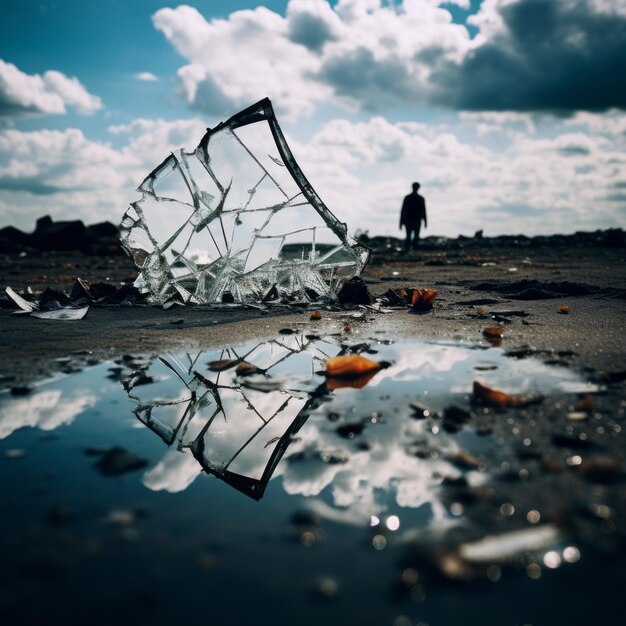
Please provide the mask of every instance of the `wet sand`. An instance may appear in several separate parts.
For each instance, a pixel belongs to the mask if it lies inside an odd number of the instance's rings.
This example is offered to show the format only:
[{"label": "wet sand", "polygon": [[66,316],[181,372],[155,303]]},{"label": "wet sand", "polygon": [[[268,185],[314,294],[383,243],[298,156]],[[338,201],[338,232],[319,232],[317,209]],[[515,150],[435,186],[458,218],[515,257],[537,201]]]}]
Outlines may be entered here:
[{"label": "wet sand", "polygon": [[[542,355],[564,360],[571,366],[604,372],[616,372],[626,369],[626,312],[626,248],[576,242],[565,239],[561,242],[524,240],[519,243],[492,240],[457,242],[442,246],[424,245],[424,250],[406,255],[390,248],[374,248],[371,262],[362,276],[373,296],[380,296],[389,289],[404,287],[430,288],[439,291],[433,310],[423,315],[400,309],[387,314],[367,312],[362,319],[352,317],[363,310],[352,306],[323,308],[320,322],[309,321],[311,309],[283,306],[263,310],[236,307],[219,310],[209,306],[177,307],[166,311],[159,307],[92,306],[84,320],[68,322],[47,321],[0,310],[0,347],[5,357],[0,362],[0,374],[5,386],[24,384],[66,367],[70,356],[73,367],[130,354],[153,353],[171,349],[225,346],[252,338],[274,335],[281,328],[305,329],[320,334],[340,332],[348,321],[354,336],[387,335],[484,344],[483,329],[495,323],[505,327],[502,347],[509,352],[528,347]],[[91,281],[108,281],[117,285],[131,282],[136,274],[130,260],[124,257],[99,258],[58,253],[40,256],[5,255],[0,274],[0,283],[20,290],[29,286],[36,292],[49,287],[68,290],[76,276]],[[569,306],[569,314],[559,314],[560,306]]]}]

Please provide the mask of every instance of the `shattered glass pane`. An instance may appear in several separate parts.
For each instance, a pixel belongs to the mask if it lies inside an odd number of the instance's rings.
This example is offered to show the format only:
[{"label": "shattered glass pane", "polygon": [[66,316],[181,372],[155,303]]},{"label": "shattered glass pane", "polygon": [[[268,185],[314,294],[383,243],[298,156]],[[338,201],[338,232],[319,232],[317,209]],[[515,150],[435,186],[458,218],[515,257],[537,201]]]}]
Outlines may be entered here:
[{"label": "shattered glass pane", "polygon": [[122,244],[132,257],[140,272],[135,285],[155,302],[207,303],[225,300],[247,302],[287,297],[314,300],[321,296],[335,297],[342,280],[359,274],[367,263],[369,250],[347,235],[347,226],[333,215],[310,185],[293,157],[275,117],[270,101],[265,99],[206,132],[195,152],[178,150],[165,159],[140,185],[141,199],[131,204],[120,226]]}]

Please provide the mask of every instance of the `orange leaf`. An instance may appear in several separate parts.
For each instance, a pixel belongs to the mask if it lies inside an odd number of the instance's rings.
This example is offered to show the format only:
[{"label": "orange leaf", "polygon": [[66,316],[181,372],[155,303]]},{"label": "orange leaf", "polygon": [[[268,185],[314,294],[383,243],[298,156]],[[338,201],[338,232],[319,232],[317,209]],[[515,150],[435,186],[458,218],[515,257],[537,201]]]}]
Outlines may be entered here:
[{"label": "orange leaf", "polygon": [[236,370],[236,374],[240,376],[245,376],[262,372],[262,370],[256,366],[243,360],[237,367]]},{"label": "orange leaf", "polygon": [[586,395],[586,396],[577,401],[574,408],[580,411],[585,411],[593,409],[593,397],[590,395]]},{"label": "orange leaf", "polygon": [[352,330],[349,324],[347,323],[345,323],[343,327],[343,332],[346,333],[350,333]]},{"label": "orange leaf", "polygon": [[473,393],[475,402],[487,405],[500,407],[515,406],[519,406],[529,403],[526,399],[511,395],[504,392],[492,389],[483,385],[477,381],[473,381]]},{"label": "orange leaf", "polygon": [[336,377],[327,379],[326,386],[329,391],[346,388],[360,389],[367,385],[370,381],[377,373],[380,370],[376,370],[360,376],[348,378],[342,378]]},{"label": "orange leaf", "polygon": [[438,293],[436,290],[422,289],[415,289],[412,294],[411,301],[412,308],[415,310],[428,310],[432,308],[434,300]]},{"label": "orange leaf", "polygon": [[313,311],[311,314],[310,318],[312,321],[316,321],[320,320],[322,316],[321,315],[320,311]]},{"label": "orange leaf", "polygon": [[376,373],[386,365],[374,361],[360,355],[347,355],[345,356],[338,356],[327,359],[326,364],[326,373],[328,377],[335,378],[354,379],[370,373]]},{"label": "orange leaf", "polygon": [[483,335],[488,338],[500,338],[503,336],[504,328],[497,326],[487,327],[483,330]]},{"label": "orange leaf", "polygon": [[217,360],[209,362],[208,365],[209,369],[213,371],[222,371],[234,366],[238,362],[230,359],[223,359],[221,360]]},{"label": "orange leaf", "polygon": [[558,313],[563,314],[568,314],[570,309],[569,306],[562,306],[558,308]]},{"label": "orange leaf", "polygon": [[408,302],[409,301],[409,297],[407,292],[405,288],[400,288],[395,290],[394,290],[397,295],[403,299]]}]

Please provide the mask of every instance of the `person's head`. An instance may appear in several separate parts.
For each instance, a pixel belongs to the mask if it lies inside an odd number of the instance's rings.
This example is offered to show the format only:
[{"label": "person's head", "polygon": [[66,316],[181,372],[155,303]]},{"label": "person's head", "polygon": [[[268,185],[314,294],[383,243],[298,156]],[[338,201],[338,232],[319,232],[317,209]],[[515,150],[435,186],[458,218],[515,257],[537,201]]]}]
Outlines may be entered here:
[{"label": "person's head", "polygon": [[421,185],[417,182],[413,182],[415,183],[412,183],[412,188],[415,193],[419,190],[420,186]]}]

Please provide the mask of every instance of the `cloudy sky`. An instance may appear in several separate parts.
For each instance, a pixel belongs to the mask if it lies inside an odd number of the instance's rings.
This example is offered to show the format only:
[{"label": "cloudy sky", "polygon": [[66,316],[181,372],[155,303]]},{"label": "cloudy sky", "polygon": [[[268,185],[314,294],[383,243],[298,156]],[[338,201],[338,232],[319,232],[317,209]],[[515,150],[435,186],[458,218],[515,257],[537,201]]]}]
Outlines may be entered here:
[{"label": "cloudy sky", "polygon": [[195,148],[206,128],[267,95],[271,98],[299,164],[330,208],[353,231],[367,228],[371,234],[397,234],[399,207],[413,180],[419,180],[429,208],[429,233],[453,236],[483,228],[487,234],[569,232],[626,225],[626,0],[270,0],[261,4],[240,0],[204,0],[185,5],[154,0],[56,0],[22,0],[5,4],[0,25],[0,226],[12,224],[31,231],[38,216],[118,222],[144,176],[176,147]]}]

